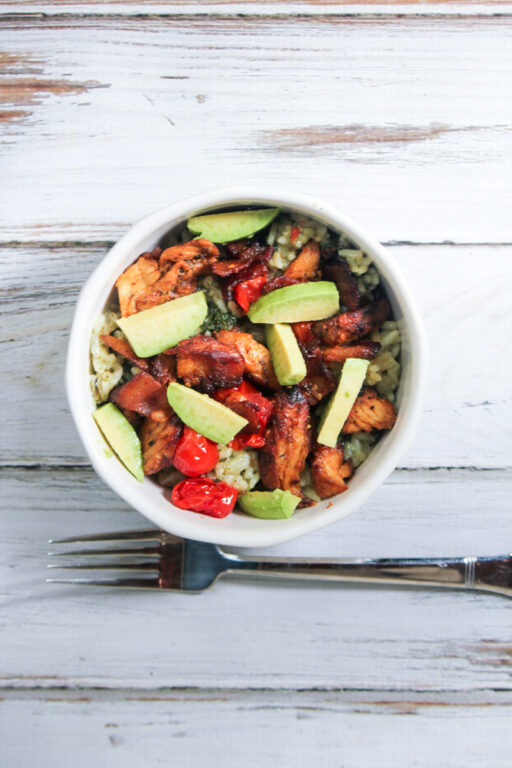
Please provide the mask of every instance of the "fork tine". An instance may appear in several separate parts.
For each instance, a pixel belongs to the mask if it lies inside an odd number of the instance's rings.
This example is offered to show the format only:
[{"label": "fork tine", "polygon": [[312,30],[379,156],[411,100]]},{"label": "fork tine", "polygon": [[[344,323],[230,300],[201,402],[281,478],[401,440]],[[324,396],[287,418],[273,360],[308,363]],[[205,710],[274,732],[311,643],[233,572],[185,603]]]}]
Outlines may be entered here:
[{"label": "fork tine", "polygon": [[133,579],[129,578],[109,579],[98,580],[94,579],[58,579],[48,578],[45,582],[52,583],[106,587],[121,587],[147,589],[155,589],[162,588],[158,579]]},{"label": "fork tine", "polygon": [[134,540],[143,541],[159,541],[162,533],[159,529],[140,529],[140,530],[112,532],[102,534],[86,535],[66,538],[58,540],[53,539],[49,539],[48,543],[52,544],[98,542],[106,542]]},{"label": "fork tine", "polygon": [[115,570],[135,572],[146,572],[144,571],[158,572],[158,566],[154,563],[136,563],[132,564],[125,562],[121,562],[119,563],[67,564],[51,564],[47,565],[48,569],[61,569],[84,570]]},{"label": "fork tine", "polygon": [[60,552],[56,551],[48,552],[48,556],[63,557],[88,556],[101,557],[105,556],[140,557],[159,556],[160,552],[159,547],[140,547],[142,548],[124,549],[84,549]]}]

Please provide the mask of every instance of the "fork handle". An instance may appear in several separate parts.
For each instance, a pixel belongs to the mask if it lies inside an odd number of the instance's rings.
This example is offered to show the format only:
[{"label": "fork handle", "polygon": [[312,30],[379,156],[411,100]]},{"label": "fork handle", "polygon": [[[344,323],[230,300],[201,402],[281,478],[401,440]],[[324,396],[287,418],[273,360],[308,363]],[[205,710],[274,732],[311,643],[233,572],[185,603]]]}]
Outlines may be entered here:
[{"label": "fork handle", "polygon": [[404,559],[396,558],[369,559],[317,560],[263,557],[256,560],[237,555],[225,555],[230,562],[226,563],[227,572],[250,575],[350,582],[358,583],[420,585],[420,586],[486,590],[512,597],[512,556],[492,557],[432,558]]}]

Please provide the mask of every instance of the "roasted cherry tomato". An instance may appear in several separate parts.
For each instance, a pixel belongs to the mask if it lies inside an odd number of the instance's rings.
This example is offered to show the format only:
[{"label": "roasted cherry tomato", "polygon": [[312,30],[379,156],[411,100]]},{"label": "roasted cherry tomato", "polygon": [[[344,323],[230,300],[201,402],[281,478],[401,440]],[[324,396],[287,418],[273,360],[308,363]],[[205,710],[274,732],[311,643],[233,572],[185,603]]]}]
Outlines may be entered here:
[{"label": "roasted cherry tomato", "polygon": [[299,227],[295,226],[293,226],[291,230],[290,239],[292,243],[296,243],[295,242],[300,234],[301,231]]},{"label": "roasted cherry tomato", "polygon": [[234,289],[233,294],[235,299],[242,309],[247,312],[253,302],[257,300],[261,295],[262,290],[267,281],[266,276],[261,275],[237,284]]},{"label": "roasted cherry tomato", "polygon": [[310,345],[317,340],[313,333],[312,328],[313,323],[309,321],[304,322],[296,322],[291,324],[292,329],[297,339],[302,345],[306,346]]},{"label": "roasted cherry tomato", "polygon": [[219,456],[217,444],[189,427],[185,426],[181,437],[177,445],[173,461],[174,466],[181,472],[190,477],[196,477],[212,470],[216,464]]},{"label": "roasted cherry tomato", "polygon": [[234,507],[238,496],[238,490],[221,481],[217,482],[208,478],[194,478],[181,481],[172,489],[171,500],[177,507],[196,512],[200,512],[216,518],[223,518],[230,514]]},{"label": "roasted cherry tomato", "polygon": [[[249,283],[257,278],[265,278],[265,282],[261,281],[263,286],[268,279],[268,269],[265,263],[259,263],[251,264],[227,279],[224,284],[223,294],[225,299],[229,300],[235,297],[235,291],[237,286]],[[270,249],[270,256],[272,252],[272,249]],[[259,288],[259,292],[261,292],[261,288]]]},{"label": "roasted cherry tomato", "polygon": [[236,450],[248,447],[254,447],[259,448],[264,446],[265,442],[264,432],[272,412],[273,407],[272,402],[262,395],[257,388],[244,379],[239,388],[226,388],[218,390],[214,393],[213,397],[219,401],[225,403],[228,408],[230,399],[236,393],[238,401],[240,395],[243,395],[245,400],[255,405],[257,409],[257,417],[259,424],[257,431],[246,432],[247,427],[234,437],[228,446]]}]

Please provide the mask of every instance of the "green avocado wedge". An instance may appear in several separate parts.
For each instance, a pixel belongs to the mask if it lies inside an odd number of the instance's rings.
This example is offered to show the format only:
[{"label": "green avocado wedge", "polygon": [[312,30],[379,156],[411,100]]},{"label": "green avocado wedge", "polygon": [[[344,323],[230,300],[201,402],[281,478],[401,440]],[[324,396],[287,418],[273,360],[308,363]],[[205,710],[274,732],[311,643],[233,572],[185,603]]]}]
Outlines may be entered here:
[{"label": "green avocado wedge", "polygon": [[250,491],[239,497],[238,502],[243,511],[250,515],[263,519],[287,519],[291,517],[299,503],[300,499],[288,491],[284,491],[280,489],[276,489],[272,491]]},{"label": "green avocado wedge", "polygon": [[104,437],[117,456],[132,475],[141,483],[144,478],[141,443],[134,429],[119,409],[110,402],[99,407],[92,415]]},{"label": "green avocado wedge", "polygon": [[208,396],[176,382],[171,382],[168,387],[167,396],[169,403],[181,420],[188,426],[213,441],[225,445],[230,442],[241,429],[248,424],[247,420],[219,402]]},{"label": "green avocado wedge", "polygon": [[369,364],[368,360],[353,358],[348,358],[343,366],[338,386],[324,410],[320,421],[317,439],[318,443],[331,447],[336,447],[338,436],[346,421],[364,382]]},{"label": "green avocado wedge", "polygon": [[275,372],[279,382],[283,386],[291,386],[300,382],[307,375],[306,365],[294,333],[290,326],[286,324],[266,325],[266,335],[267,345],[270,351]]},{"label": "green avocado wedge", "polygon": [[118,320],[118,325],[125,334],[136,355],[142,358],[149,357],[160,353],[174,346],[180,341],[196,334],[199,330],[207,315],[208,310],[205,295],[201,290],[191,294],[177,298]]},{"label": "green avocado wedge", "polygon": [[250,308],[248,316],[252,322],[268,324],[310,321],[327,318],[339,312],[339,295],[335,283],[328,281],[318,281],[292,285],[277,289],[259,298]]},{"label": "green avocado wedge", "polygon": [[189,218],[187,226],[191,233],[198,235],[215,243],[224,243],[248,237],[270,224],[280,211],[279,208],[263,209],[210,214]]}]

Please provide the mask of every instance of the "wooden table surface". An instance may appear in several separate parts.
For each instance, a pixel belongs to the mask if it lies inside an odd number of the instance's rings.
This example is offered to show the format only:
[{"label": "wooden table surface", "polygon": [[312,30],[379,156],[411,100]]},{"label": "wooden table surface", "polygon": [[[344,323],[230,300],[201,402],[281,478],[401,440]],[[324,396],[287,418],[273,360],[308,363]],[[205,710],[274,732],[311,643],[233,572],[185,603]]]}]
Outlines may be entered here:
[{"label": "wooden table surface", "polygon": [[224,582],[201,596],[100,592],[44,584],[47,538],[144,525],[143,519],[106,488],[90,467],[72,423],[64,396],[63,371],[69,325],[80,286],[114,242],[134,221],[154,209],[205,189],[239,183],[298,190],[324,198],[367,226],[398,258],[424,315],[431,344],[430,378],[420,429],[402,464],[362,510],[331,528],[266,552],[318,556],[406,556],[497,554],[511,549],[511,469],[512,97],[512,4],[507,2],[273,1],[0,2],[0,246],[1,302],[0,389],[2,393],[0,597],[0,765],[5,768],[119,766],[238,767],[432,768],[510,768],[512,741],[512,604],[495,596],[430,591]]}]

